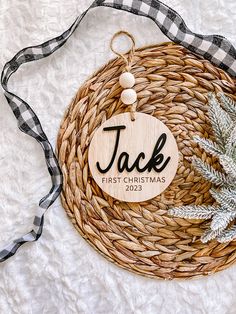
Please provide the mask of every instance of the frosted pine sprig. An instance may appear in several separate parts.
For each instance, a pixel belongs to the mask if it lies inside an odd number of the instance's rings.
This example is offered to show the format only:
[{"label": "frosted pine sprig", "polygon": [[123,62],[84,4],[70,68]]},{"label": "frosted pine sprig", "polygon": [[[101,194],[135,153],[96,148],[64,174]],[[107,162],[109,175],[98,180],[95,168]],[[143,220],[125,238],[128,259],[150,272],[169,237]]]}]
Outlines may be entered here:
[{"label": "frosted pine sprig", "polygon": [[214,215],[211,223],[210,227],[212,231],[223,230],[227,227],[230,222],[235,219],[236,215],[236,211],[235,213],[229,212],[225,210],[221,211],[223,212],[219,212]]},{"label": "frosted pine sprig", "polygon": [[178,207],[170,209],[168,213],[173,216],[176,216],[181,218],[194,219],[208,219],[212,217],[217,211],[218,209],[214,206],[208,206],[202,205],[200,206],[186,206]]},{"label": "frosted pine sprig", "polygon": [[236,103],[230,98],[226,96],[222,93],[218,93],[219,98],[220,98],[223,109],[230,114],[231,119],[236,121]]},{"label": "frosted pine sprig", "polygon": [[232,179],[236,179],[236,164],[235,159],[234,161],[232,157],[225,155],[223,155],[219,157],[219,160],[225,171]]},{"label": "frosted pine sprig", "polygon": [[235,161],[236,155],[236,124],[231,134],[230,135],[228,140],[226,144],[226,152],[225,152],[227,156],[232,156],[232,157]]},{"label": "frosted pine sprig", "polygon": [[216,170],[210,165],[206,163],[203,162],[200,158],[194,157],[193,156],[192,163],[193,165],[202,176],[212,183],[216,185],[223,185],[226,183],[227,179],[227,177],[223,173]]},{"label": "frosted pine sprig", "polygon": [[194,141],[198,144],[207,152],[216,157],[218,157],[222,154],[224,153],[224,152],[220,146],[216,143],[208,139],[205,139],[198,136],[194,136]]},{"label": "frosted pine sprig", "polygon": [[230,135],[235,125],[235,124],[231,117],[229,113],[224,110],[223,109],[220,105],[216,98],[213,94],[209,94],[209,115],[214,133],[216,141],[222,148],[224,148],[228,138]]},{"label": "frosted pine sprig", "polygon": [[204,162],[199,158],[193,156],[192,163],[196,170],[208,181],[217,187],[210,190],[211,194],[216,201],[216,205],[209,206],[203,205],[196,205],[184,206],[170,209],[168,213],[173,216],[189,219],[211,219],[210,228],[204,232],[201,238],[201,242],[205,243],[211,240],[215,239],[223,243],[236,239],[236,225],[232,223],[236,218],[236,124],[236,103],[224,94],[218,93],[221,103],[219,103],[216,97],[212,93],[209,97],[209,115],[213,131],[215,138],[215,142],[196,136],[194,138],[195,142],[208,153],[219,158],[219,161],[223,168],[222,171],[218,171],[208,164]]},{"label": "frosted pine sprig", "polygon": [[223,208],[229,211],[236,211],[236,201],[231,191],[227,188],[223,190],[222,188],[220,191],[219,191],[212,188],[210,191],[210,192],[213,197],[222,207]]},{"label": "frosted pine sprig", "polygon": [[214,239],[218,237],[221,232],[219,229],[214,231],[210,229],[206,230],[208,231],[205,231],[201,237],[201,241],[204,243],[210,242],[209,241]]},{"label": "frosted pine sprig", "polygon": [[234,225],[234,226],[230,228],[225,230],[222,232],[216,237],[219,242],[223,243],[231,241],[236,239],[236,225]]}]

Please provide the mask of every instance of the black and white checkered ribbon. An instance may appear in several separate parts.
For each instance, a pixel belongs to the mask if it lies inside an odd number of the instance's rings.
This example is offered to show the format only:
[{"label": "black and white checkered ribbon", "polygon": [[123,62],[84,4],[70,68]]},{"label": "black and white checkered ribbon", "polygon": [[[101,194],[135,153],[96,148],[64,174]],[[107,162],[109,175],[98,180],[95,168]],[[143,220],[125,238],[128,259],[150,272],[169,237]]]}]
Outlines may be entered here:
[{"label": "black and white checkered ribbon", "polygon": [[18,122],[18,125],[21,131],[36,139],[42,147],[45,157],[47,165],[52,181],[52,187],[48,194],[39,202],[39,207],[34,218],[32,231],[21,237],[15,240],[0,251],[0,262],[4,261],[15,253],[20,246],[26,242],[32,242],[38,240],[42,233],[44,220],[44,213],[56,199],[59,195],[62,187],[62,174],[55,155],[51,146],[36,114],[26,102],[8,90],[8,82],[12,74],[14,74],[22,64],[47,57],[63,46],[79,25],[82,20],[90,9],[101,6],[127,11],[140,16],[145,16],[153,20],[165,35],[172,41],[182,45],[191,51],[207,59],[217,66],[228,72],[231,76],[236,77],[236,50],[228,40],[221,36],[216,35],[206,36],[195,34],[188,28],[181,17],[171,8],[157,0],[95,0],[91,6],[76,19],[69,29],[59,36],[39,45],[25,48],[20,51],[8,62],[5,65],[2,72],[1,81],[2,86],[5,92],[5,96]]}]

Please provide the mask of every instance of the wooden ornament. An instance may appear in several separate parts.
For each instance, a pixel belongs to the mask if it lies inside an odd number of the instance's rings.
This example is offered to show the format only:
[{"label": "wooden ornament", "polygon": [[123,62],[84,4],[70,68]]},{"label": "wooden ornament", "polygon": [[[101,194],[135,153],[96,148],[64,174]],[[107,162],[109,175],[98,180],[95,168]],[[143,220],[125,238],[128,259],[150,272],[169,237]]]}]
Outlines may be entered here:
[{"label": "wooden ornament", "polygon": [[89,148],[88,159],[91,173],[98,186],[105,192],[111,196],[119,200],[129,202],[139,202],[151,199],[164,191],[170,184],[176,174],[178,163],[178,148],[174,137],[169,129],[161,121],[154,117],[143,113],[135,113],[135,120],[131,121],[130,113],[124,113],[112,117],[100,126],[93,137]]}]

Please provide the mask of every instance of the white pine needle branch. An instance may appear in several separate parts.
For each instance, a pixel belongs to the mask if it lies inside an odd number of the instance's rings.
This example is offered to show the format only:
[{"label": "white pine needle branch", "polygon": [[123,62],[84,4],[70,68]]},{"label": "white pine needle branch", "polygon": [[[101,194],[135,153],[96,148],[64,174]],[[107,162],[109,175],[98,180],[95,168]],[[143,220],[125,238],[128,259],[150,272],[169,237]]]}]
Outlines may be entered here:
[{"label": "white pine needle branch", "polygon": [[232,226],[232,227],[228,229],[223,231],[216,237],[219,242],[221,243],[225,243],[230,241],[235,240],[236,236],[236,225]]},{"label": "white pine needle branch", "polygon": [[214,187],[210,191],[213,197],[218,204],[212,206],[202,205],[195,206],[195,205],[184,206],[170,209],[168,213],[173,216],[189,219],[212,219],[209,229],[201,236],[201,241],[205,243],[213,239],[217,239],[218,241],[224,243],[236,239],[236,224],[229,228],[228,227],[236,218],[236,124],[236,103],[231,99],[222,94],[218,94],[222,102],[221,106],[214,95],[209,96],[209,115],[215,138],[215,142],[195,136],[194,139],[204,150],[214,156],[218,157],[223,169],[222,171],[218,171],[208,164],[202,161],[200,158],[194,157],[192,162],[197,171],[208,181],[218,187],[217,191]]},{"label": "white pine needle branch", "polygon": [[175,216],[180,218],[191,219],[207,219],[211,218],[217,211],[219,209],[214,206],[208,206],[204,205],[200,206],[196,206],[192,205],[193,206],[185,206],[173,208],[169,209],[168,214],[172,216]]},{"label": "white pine needle branch", "polygon": [[229,211],[236,211],[236,200],[231,193],[227,189],[219,191],[215,190],[216,189],[211,189],[210,192],[211,194],[218,203],[222,205],[221,206]]},{"label": "white pine needle branch", "polygon": [[198,144],[207,152],[216,157],[219,157],[220,155],[224,154],[224,152],[220,146],[216,143],[208,139],[202,138],[198,136],[194,136],[194,141]]},{"label": "white pine needle branch", "polygon": [[212,231],[223,230],[227,227],[230,222],[235,219],[236,215],[236,212],[229,212],[225,210],[226,211],[219,212],[214,215],[212,219],[212,221],[210,227]]},{"label": "white pine needle branch", "polygon": [[194,166],[199,173],[207,180],[212,183],[218,186],[224,185],[227,181],[227,180],[226,176],[222,173],[216,170],[210,165],[206,163],[203,162],[200,158],[194,157],[192,161],[193,166]]},{"label": "white pine needle branch", "polygon": [[[235,187],[231,188],[232,187],[228,187],[226,188],[222,188],[221,191],[231,199],[233,199],[236,204],[236,189]],[[236,208],[235,206],[235,210],[236,212]]]},{"label": "white pine needle branch", "polygon": [[209,241],[214,239],[219,236],[219,234],[222,232],[218,230],[214,231],[210,229],[208,229],[201,237],[201,241],[204,243],[210,242]]},{"label": "white pine needle branch", "polygon": [[226,155],[221,155],[223,156],[220,156],[219,160],[225,171],[228,175],[234,179],[236,179],[236,161],[234,161],[231,157]]},{"label": "white pine needle branch", "polygon": [[217,143],[223,147],[224,147],[228,137],[232,131],[234,127],[234,123],[230,116],[226,111],[222,109],[215,96],[214,95],[210,95],[209,110],[209,115]]},{"label": "white pine needle branch", "polygon": [[232,131],[232,132],[229,137],[226,144],[226,149],[225,153],[229,156],[231,156],[235,161],[236,159],[236,124],[234,128]]},{"label": "white pine needle branch", "polygon": [[221,104],[224,109],[230,114],[231,118],[231,119],[236,120],[236,105],[234,101],[230,98],[226,96],[226,95],[222,93],[218,93],[217,95],[219,96],[221,100]]}]

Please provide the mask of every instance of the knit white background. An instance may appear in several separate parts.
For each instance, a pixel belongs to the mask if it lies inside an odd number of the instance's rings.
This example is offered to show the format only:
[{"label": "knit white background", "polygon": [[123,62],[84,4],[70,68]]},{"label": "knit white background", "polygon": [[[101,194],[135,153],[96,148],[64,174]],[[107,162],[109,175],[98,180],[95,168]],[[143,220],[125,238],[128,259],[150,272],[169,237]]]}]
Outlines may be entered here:
[{"label": "knit white background", "polygon": [[[232,314],[236,313],[236,268],[232,267],[225,271],[207,278],[191,281],[169,282],[147,279],[121,269],[107,261],[96,252],[84,241],[71,224],[58,200],[49,210],[45,218],[45,226],[43,235],[39,241],[33,244],[27,244],[21,248],[16,256],[0,265],[0,313],[41,314],[68,314],[72,313],[99,314],[178,314]],[[138,46],[157,43],[166,40],[152,21],[128,13],[106,8],[98,8],[90,12],[68,43],[54,55],[46,59],[23,66],[11,80],[11,89],[28,101],[38,115],[51,142],[55,145],[59,125],[66,107],[78,88],[91,73],[113,56],[109,49],[110,38],[117,30],[126,29],[135,36]],[[19,131],[16,126],[16,122],[1,91],[0,98],[0,245],[4,245],[10,240],[30,230],[34,213],[40,198],[46,194],[50,187],[50,181],[40,146],[36,142]],[[85,0],[0,0],[0,69],[17,52],[25,46],[38,44],[63,32],[92,1]],[[235,46],[236,0],[165,0],[164,2],[179,12],[192,30],[204,34],[221,34],[227,37]]]}]

